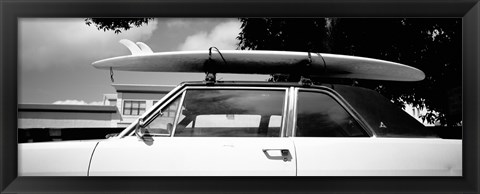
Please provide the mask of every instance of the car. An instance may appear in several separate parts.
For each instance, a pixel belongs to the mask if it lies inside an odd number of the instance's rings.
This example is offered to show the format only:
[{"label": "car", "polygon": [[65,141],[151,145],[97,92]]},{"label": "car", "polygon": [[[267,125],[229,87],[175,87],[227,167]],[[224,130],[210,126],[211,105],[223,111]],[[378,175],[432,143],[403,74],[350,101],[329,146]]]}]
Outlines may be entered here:
[{"label": "car", "polygon": [[[182,82],[118,135],[104,140],[26,143],[19,144],[19,176],[462,176],[462,140],[440,138],[412,117],[375,91],[355,86],[327,83],[312,83],[306,74],[300,82],[275,82],[225,81],[215,80],[215,73],[238,71],[250,72],[238,66],[247,62],[253,67],[252,61],[261,61],[261,65],[277,67],[258,70],[264,73],[286,70],[289,64],[272,63],[300,53],[245,51],[223,52],[218,65],[235,64],[212,74],[212,67],[203,62],[212,61],[211,50],[204,60],[198,59],[198,53],[185,53],[149,54],[133,57],[119,57],[100,62],[99,66],[105,68],[117,67],[133,70],[124,63],[138,64],[139,57],[143,65],[161,58],[168,62],[182,65],[167,67],[182,71],[207,68],[205,81]],[[345,75],[338,74],[335,59],[384,64],[388,62],[363,58],[332,55],[319,55],[331,70],[327,77],[344,79]],[[404,71],[415,71],[417,75],[407,73],[394,79],[423,79],[418,70],[402,65]],[[310,57],[306,68],[317,68]],[[150,71],[158,67],[149,66],[145,70]],[[115,60],[119,63],[102,66]],[[349,73],[355,77],[365,76],[360,74]],[[301,55],[311,57],[310,52]],[[256,58],[251,53],[262,55]],[[391,79],[393,75],[382,78]],[[370,67],[367,73],[373,73]],[[395,70],[392,75],[400,72]]]}]

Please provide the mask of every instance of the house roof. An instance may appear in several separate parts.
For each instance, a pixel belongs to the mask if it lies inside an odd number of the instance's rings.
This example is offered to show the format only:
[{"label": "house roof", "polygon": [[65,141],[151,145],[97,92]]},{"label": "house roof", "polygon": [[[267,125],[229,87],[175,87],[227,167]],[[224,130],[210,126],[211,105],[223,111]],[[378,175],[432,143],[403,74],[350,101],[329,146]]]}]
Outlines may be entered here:
[{"label": "house roof", "polygon": [[118,93],[122,92],[123,93],[167,93],[171,91],[171,90],[176,87],[172,85],[147,85],[129,84],[112,84],[116,91]]},{"label": "house roof", "polygon": [[115,106],[93,105],[78,105],[56,104],[18,104],[18,110],[24,112],[91,112],[96,112],[113,113],[117,112],[117,107]]}]

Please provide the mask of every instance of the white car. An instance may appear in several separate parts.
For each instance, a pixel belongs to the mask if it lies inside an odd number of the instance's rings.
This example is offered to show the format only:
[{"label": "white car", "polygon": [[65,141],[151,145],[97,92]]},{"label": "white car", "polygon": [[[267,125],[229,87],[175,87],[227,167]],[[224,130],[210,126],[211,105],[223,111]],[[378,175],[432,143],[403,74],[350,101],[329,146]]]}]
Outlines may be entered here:
[{"label": "white car", "polygon": [[158,102],[154,107],[116,137],[101,141],[87,141],[24,143],[19,145],[19,176],[26,176],[292,176],[462,176],[462,140],[439,139],[420,123],[374,91],[357,87],[327,84],[321,85],[305,85],[297,83],[241,82],[217,82],[213,85],[203,82],[188,82],[180,85]]},{"label": "white car", "polygon": [[[374,91],[358,87],[325,83],[316,85],[309,81],[308,76],[319,76],[329,79],[371,79],[397,81],[416,81],[424,79],[424,73],[418,69],[392,62],[359,57],[316,53],[272,51],[217,51],[218,55],[212,54],[212,50],[207,51],[154,53],[142,43],[137,49],[134,43],[129,42],[128,46],[134,55],[116,57],[95,62],[94,67],[113,70],[183,72],[206,72],[206,81],[188,82],[179,85],[116,137],[105,140],[89,141],[26,143],[19,144],[19,176],[462,176],[462,140],[440,139],[415,119]],[[286,73],[297,73],[306,77],[300,82],[231,82],[215,80],[215,73],[258,73],[263,74]]]}]

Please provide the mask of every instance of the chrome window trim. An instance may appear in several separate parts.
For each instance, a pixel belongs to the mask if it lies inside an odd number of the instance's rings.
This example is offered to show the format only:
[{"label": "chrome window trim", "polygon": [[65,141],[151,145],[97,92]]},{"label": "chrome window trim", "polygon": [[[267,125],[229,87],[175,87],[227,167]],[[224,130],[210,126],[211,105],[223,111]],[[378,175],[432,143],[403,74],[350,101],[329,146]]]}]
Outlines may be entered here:
[{"label": "chrome window trim", "polygon": [[[119,139],[130,136],[131,136],[133,132],[134,133],[136,127],[134,127],[139,124],[138,123],[138,122],[140,118],[140,117],[138,118],[127,127],[121,132],[119,134],[116,138]],[[134,124],[135,126],[132,126]]]},{"label": "chrome window trim", "polygon": [[182,97],[181,97],[176,111],[177,111],[175,116],[173,124],[173,128],[170,136],[171,137],[173,138],[177,127],[177,122],[180,116],[180,111],[184,101],[186,93],[186,91],[188,87],[183,90],[182,91]]},{"label": "chrome window trim", "polygon": [[166,95],[157,101],[156,107],[155,104],[148,110],[147,109],[145,113],[138,117],[138,119],[131,124],[135,123],[135,126],[129,129],[127,129],[128,127],[118,135],[118,138],[122,138],[130,136],[133,134],[138,123],[141,120],[146,120],[146,121],[150,120],[153,115],[154,115],[168,104],[185,90],[184,84],[181,84],[175,88]]},{"label": "chrome window trim", "polygon": [[286,131],[288,130],[287,126],[287,122],[288,112],[287,112],[289,104],[289,90],[288,88],[284,88],[285,90],[283,106],[282,117],[281,129],[280,134],[280,138],[285,137],[286,137]]},{"label": "chrome window trim", "polygon": [[297,116],[296,118],[297,113],[298,97],[298,93],[302,91],[312,92],[323,93],[333,98],[340,106],[346,110],[348,114],[354,118],[355,120],[369,136],[375,138],[376,136],[375,132],[373,130],[357,112],[353,109],[351,105],[336,92],[328,87],[320,86],[321,87],[311,88],[296,88],[295,91],[295,98],[296,102],[294,110],[294,119],[292,131],[292,137],[296,137],[296,128]]},{"label": "chrome window trim", "polygon": [[295,121],[296,103],[296,87],[293,87],[293,86],[289,88],[289,94],[288,111],[288,115],[287,130],[285,136],[288,137],[292,137],[293,133],[293,129],[295,125]]},{"label": "chrome window trim", "polygon": [[284,86],[278,87],[268,87],[250,86],[218,86],[212,85],[214,86],[186,86],[185,89],[247,89],[264,90],[286,90],[289,88],[287,87],[282,87]]},{"label": "chrome window trim", "polygon": [[[284,134],[286,130],[287,116],[287,109],[288,101],[287,101],[289,96],[288,91],[289,93],[289,88],[287,87],[269,87],[247,86],[242,86],[238,87],[234,86],[187,86],[181,91],[183,92],[183,96],[180,103],[179,102],[180,108],[183,103],[186,94],[186,90],[193,89],[200,89],[204,90],[213,89],[222,89],[243,90],[277,90],[284,91],[284,99],[282,113],[281,129],[279,138],[285,137]],[[172,134],[172,137],[175,137],[174,134],[177,124],[176,122],[179,117],[179,113],[176,117],[174,127]],[[180,112],[179,110],[178,113]]]},{"label": "chrome window trim", "polygon": [[130,136],[132,136],[134,132],[133,129],[131,132],[130,129],[128,134],[121,137],[122,138]]}]

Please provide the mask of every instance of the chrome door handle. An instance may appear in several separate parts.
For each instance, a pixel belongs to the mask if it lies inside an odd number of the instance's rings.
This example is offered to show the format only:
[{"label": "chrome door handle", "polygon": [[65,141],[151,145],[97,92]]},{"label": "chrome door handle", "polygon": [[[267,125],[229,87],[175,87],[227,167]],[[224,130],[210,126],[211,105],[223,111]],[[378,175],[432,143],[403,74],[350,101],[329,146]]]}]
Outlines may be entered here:
[{"label": "chrome door handle", "polygon": [[[290,153],[288,149],[264,149],[262,150],[267,157],[267,158],[272,159],[281,159],[286,162],[287,160],[288,162],[291,158]],[[281,155],[279,156],[274,155],[273,152],[277,152],[278,154],[278,150],[279,151]]]}]

